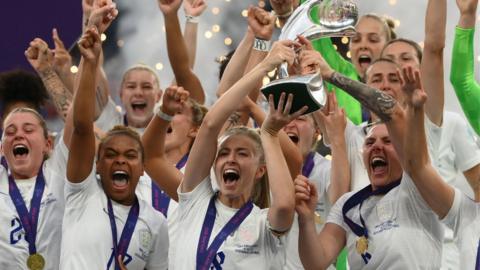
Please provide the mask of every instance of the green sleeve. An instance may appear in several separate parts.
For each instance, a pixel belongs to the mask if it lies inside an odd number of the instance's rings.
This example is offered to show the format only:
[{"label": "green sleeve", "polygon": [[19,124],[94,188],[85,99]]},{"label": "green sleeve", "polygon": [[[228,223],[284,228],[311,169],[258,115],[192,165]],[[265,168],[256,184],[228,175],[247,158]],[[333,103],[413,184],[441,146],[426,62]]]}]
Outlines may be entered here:
[{"label": "green sleeve", "polygon": [[473,46],[474,42],[474,29],[463,29],[456,26],[452,57],[450,79],[458,99],[467,118],[476,133],[480,135],[480,86],[476,81],[474,75],[474,50]]}]

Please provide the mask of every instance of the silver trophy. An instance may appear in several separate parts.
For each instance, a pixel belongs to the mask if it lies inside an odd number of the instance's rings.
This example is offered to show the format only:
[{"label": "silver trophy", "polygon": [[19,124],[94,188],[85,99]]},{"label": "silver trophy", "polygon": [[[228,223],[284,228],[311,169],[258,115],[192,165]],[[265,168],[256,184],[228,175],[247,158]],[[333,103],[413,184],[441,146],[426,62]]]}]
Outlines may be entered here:
[{"label": "silver trophy", "polygon": [[[355,27],[358,17],[358,11],[356,6],[351,0],[308,0],[294,11],[282,29],[279,40],[295,40],[299,34],[312,41],[323,38],[350,36],[355,34]],[[287,63],[283,63],[278,70],[278,79],[262,87],[261,92],[268,98],[269,93],[274,95],[275,104],[277,104],[281,93],[284,92],[294,94],[294,98],[291,111],[297,111],[305,105],[309,107],[305,114],[315,111],[323,107],[326,102],[326,95],[323,85],[323,81],[319,73],[306,75],[299,75],[289,76],[288,71]],[[315,23],[314,14],[318,13],[318,23]]]}]

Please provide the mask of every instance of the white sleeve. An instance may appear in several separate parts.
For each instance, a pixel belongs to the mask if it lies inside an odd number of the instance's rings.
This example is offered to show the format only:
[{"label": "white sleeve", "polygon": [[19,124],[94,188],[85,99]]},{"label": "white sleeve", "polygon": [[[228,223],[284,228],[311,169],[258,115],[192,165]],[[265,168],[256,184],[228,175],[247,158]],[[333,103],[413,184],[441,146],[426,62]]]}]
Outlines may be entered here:
[{"label": "white sleeve", "polygon": [[67,146],[65,144],[63,138],[63,131],[62,134],[57,143],[54,147],[53,151],[51,155],[45,162],[48,168],[53,168],[58,174],[66,176],[66,169],[69,151]]},{"label": "white sleeve", "polygon": [[472,134],[469,133],[469,127],[467,123],[464,119],[457,115],[455,115],[455,129],[452,142],[454,150],[455,156],[455,164],[460,171],[466,171],[472,168],[480,163],[480,150]]},{"label": "white sleeve", "polygon": [[267,256],[271,258],[270,261],[279,263],[279,265],[284,265],[286,261],[286,238],[288,233],[284,234],[280,236],[275,235],[270,229],[271,227],[268,220],[268,208],[260,210],[262,217],[262,222],[264,222],[263,230],[265,230],[265,245],[267,249]]},{"label": "white sleeve", "polygon": [[162,221],[159,229],[158,230],[157,236],[154,240],[153,246],[149,258],[150,258],[145,268],[149,270],[164,270],[168,268],[168,255],[169,245],[168,228],[167,223],[165,219],[161,219]]},{"label": "white sleeve", "polygon": [[96,170],[92,169],[91,173],[85,180],[80,183],[73,183],[67,180],[65,184],[64,191],[65,200],[68,207],[72,207],[81,206],[85,205],[86,201],[99,190],[99,189],[96,177]]},{"label": "white sleeve", "polygon": [[347,233],[350,229],[348,226],[344,221],[342,210],[343,206],[348,199],[354,194],[354,192],[350,192],[341,196],[330,210],[326,223],[332,223],[337,225],[344,229]]},{"label": "white sleeve", "polygon": [[449,211],[445,217],[441,221],[449,228],[454,232],[455,237],[461,232],[463,227],[470,225],[479,215],[480,205],[476,203],[471,199],[469,198],[459,190],[455,188],[455,192],[454,199],[453,203]]}]

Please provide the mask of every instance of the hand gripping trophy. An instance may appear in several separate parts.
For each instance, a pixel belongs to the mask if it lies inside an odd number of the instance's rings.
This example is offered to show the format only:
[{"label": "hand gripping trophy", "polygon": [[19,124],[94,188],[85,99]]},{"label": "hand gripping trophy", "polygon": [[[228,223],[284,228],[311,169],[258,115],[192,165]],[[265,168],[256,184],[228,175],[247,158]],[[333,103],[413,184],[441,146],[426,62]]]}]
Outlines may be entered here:
[{"label": "hand gripping trophy", "polygon": [[[284,26],[281,33],[279,40],[295,40],[299,34],[303,36],[311,41],[323,38],[350,36],[355,34],[355,27],[358,17],[358,12],[357,7],[351,0],[308,0],[294,11]],[[273,94],[276,105],[282,92],[291,93],[294,95],[291,111],[297,111],[305,105],[307,105],[308,109],[305,114],[315,111],[323,107],[326,102],[326,94],[324,90],[323,81],[319,73],[304,75],[297,75],[289,76],[287,63],[283,63],[278,69],[278,79],[262,87],[261,91],[268,99],[268,95]],[[318,13],[318,24],[314,22],[313,14]]]}]

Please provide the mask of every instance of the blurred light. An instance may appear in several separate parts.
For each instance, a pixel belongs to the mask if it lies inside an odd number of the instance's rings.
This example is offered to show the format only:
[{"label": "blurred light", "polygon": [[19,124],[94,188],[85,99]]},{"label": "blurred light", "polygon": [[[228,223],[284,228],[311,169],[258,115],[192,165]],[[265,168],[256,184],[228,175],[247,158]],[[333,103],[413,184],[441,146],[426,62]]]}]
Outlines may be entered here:
[{"label": "blurred light", "polygon": [[156,63],[155,68],[158,70],[162,70],[164,66],[163,65],[163,64],[159,62],[160,63]]},{"label": "blurred light", "polygon": [[212,26],[212,31],[215,32],[219,32],[220,30],[220,26],[216,24]]},{"label": "blurred light", "polygon": [[106,40],[107,38],[107,37],[103,32],[101,35],[101,40],[102,42]]},{"label": "blurred light", "polygon": [[336,44],[333,44],[334,49],[337,50],[338,50],[338,48]]},{"label": "blurred light", "polygon": [[270,78],[266,76],[265,76],[262,81],[263,86],[264,85],[268,85],[266,84],[270,83]]},{"label": "blurred light", "polygon": [[349,40],[349,38],[347,37],[342,37],[341,42],[344,44],[348,44]]},{"label": "blurred light", "polygon": [[72,65],[70,69],[70,72],[74,74],[78,72],[78,67],[74,65]]},{"label": "blurred light", "polygon": [[418,44],[423,50],[424,46],[424,42],[422,41],[423,42],[419,42]]},{"label": "blurred light", "polygon": [[389,0],[389,4],[392,5],[392,6],[397,4],[397,0]]},{"label": "blurred light", "polygon": [[242,10],[241,14],[243,17],[247,17],[248,15],[248,10],[244,9],[245,10]]},{"label": "blurred light", "polygon": [[346,55],[348,58],[351,58],[351,53],[349,50]]},{"label": "blurred light", "polygon": [[117,41],[117,46],[119,47],[123,47],[125,42],[124,41],[120,39],[120,40]]},{"label": "blurred light", "polygon": [[477,57],[477,61],[480,62],[480,55],[478,56]]},{"label": "blurred light", "polygon": [[218,15],[220,13],[220,9],[218,7],[214,7],[212,8],[212,12],[214,15]]},{"label": "blurred light", "polygon": [[206,31],[204,35],[206,37],[204,38],[210,39],[213,35],[211,31]]},{"label": "blurred light", "polygon": [[400,20],[396,19],[398,20],[394,20],[395,26],[395,27],[399,27],[401,23]]},{"label": "blurred light", "polygon": [[230,2],[232,0],[225,0],[225,2]]},{"label": "blurred light", "polygon": [[228,37],[224,39],[224,44],[228,46],[232,44],[232,39]]}]

